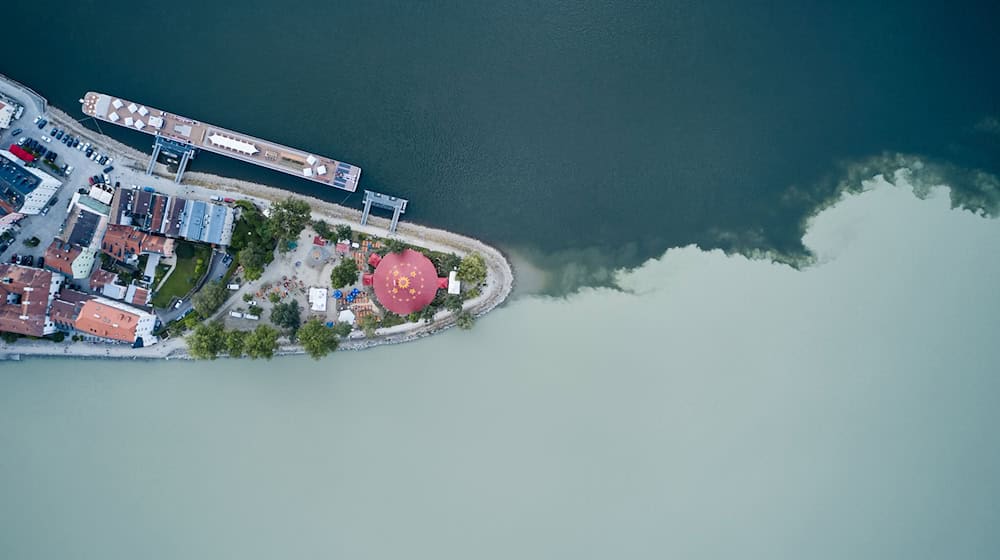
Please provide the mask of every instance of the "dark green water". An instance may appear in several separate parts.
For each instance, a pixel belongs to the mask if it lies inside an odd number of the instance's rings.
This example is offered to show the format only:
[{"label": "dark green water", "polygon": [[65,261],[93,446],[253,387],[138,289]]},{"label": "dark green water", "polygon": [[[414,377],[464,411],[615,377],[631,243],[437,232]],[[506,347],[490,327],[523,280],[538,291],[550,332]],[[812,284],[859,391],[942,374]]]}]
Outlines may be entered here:
[{"label": "dark green water", "polygon": [[[180,7],[109,0],[73,3],[43,12],[27,2],[5,7],[35,54],[4,58],[2,71],[36,88],[56,105],[79,115],[77,100],[87,89],[105,91],[349,161],[364,168],[363,187],[411,198],[409,219],[474,235],[506,247],[583,259],[593,266],[633,265],[670,247],[694,242],[711,247],[752,246],[799,252],[800,220],[834,188],[825,178],[841,176],[842,164],[888,151],[910,152],[970,167],[991,168],[1000,158],[997,136],[975,130],[976,123],[999,113],[993,3],[867,2],[798,3],[645,2],[549,2],[542,6],[500,3],[328,2],[209,2]],[[321,191],[307,182],[204,154],[192,168],[257,180],[339,201],[342,193]],[[104,126],[123,141],[148,150],[148,136]]]}]

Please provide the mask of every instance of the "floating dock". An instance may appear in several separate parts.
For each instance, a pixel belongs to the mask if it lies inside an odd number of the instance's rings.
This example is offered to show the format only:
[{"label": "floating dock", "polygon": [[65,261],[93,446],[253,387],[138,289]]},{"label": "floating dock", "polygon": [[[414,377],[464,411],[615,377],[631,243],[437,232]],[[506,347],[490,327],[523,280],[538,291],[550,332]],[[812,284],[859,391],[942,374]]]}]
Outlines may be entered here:
[{"label": "floating dock", "polygon": [[[179,183],[188,159],[194,157],[195,150],[204,150],[296,176],[349,192],[356,192],[362,169],[356,166],[198,121],[124,99],[89,91],[81,101],[83,113],[98,120],[144,132],[157,138],[149,170],[162,147],[181,152],[182,162],[175,180]],[[182,151],[175,148],[187,148]]]}]

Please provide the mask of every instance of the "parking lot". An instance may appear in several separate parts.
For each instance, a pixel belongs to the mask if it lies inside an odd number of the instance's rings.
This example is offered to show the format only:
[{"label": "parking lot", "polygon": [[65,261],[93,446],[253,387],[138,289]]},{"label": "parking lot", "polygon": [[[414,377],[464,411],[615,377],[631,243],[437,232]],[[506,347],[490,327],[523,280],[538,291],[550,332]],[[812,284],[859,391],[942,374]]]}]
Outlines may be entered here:
[{"label": "parking lot", "polygon": [[[72,171],[68,177],[58,173],[45,163],[37,162],[36,168],[59,179],[62,183],[54,198],[56,202],[50,206],[45,215],[26,216],[12,232],[16,236],[0,254],[0,262],[9,262],[14,255],[30,255],[37,262],[53,238],[59,234],[70,201],[74,192],[81,188],[90,186],[88,179],[93,176],[102,174],[108,163],[103,164],[89,159],[83,149],[86,144],[84,139],[77,138],[77,147],[70,147],[72,135],[63,131],[62,138],[58,138],[61,128],[46,116],[38,114],[38,107],[28,99],[23,99],[16,90],[3,92],[23,104],[24,110],[22,117],[12,123],[10,128],[0,132],[0,145],[5,149],[24,138],[27,145],[33,139],[40,146],[57,154],[54,163],[61,170],[65,164]],[[28,247],[24,242],[34,237],[40,241],[36,247]],[[41,129],[35,120],[39,117],[46,120]],[[113,182],[115,173],[113,169],[109,178]],[[18,129],[22,130],[16,135],[12,134]],[[53,128],[57,129],[54,138]],[[91,154],[101,155],[99,151]]]}]

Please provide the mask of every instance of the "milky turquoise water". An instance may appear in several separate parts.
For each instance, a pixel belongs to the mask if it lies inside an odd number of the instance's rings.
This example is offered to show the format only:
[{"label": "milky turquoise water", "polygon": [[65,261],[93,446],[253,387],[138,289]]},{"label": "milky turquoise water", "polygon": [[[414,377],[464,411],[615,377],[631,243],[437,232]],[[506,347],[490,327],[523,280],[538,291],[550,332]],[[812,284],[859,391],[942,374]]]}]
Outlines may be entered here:
[{"label": "milky turquoise water", "polygon": [[804,271],[689,249],[676,250],[619,280],[626,291],[590,290],[567,299],[524,298],[494,313],[469,333],[453,331],[412,344],[333,356],[320,362],[295,357],[272,362],[126,363],[55,360],[0,366],[0,558],[250,558],[301,557],[493,559],[520,558],[995,558],[998,550],[1000,448],[995,441],[1000,358],[995,342],[1000,305],[995,294],[1000,223],[952,211],[940,193],[927,202],[891,188],[857,197],[821,217],[807,240],[826,264]]}]

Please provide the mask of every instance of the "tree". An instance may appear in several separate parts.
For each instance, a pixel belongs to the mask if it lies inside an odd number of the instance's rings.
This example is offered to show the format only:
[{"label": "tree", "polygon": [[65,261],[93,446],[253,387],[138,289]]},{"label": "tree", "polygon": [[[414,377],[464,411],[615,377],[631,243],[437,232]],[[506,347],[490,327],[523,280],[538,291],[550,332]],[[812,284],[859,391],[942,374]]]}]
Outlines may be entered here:
[{"label": "tree", "polygon": [[196,311],[203,317],[210,317],[213,313],[219,309],[229,296],[229,291],[225,285],[220,281],[214,281],[205,285],[200,291],[196,293],[192,299],[192,303]]},{"label": "tree", "polygon": [[244,277],[248,280],[255,280],[261,276],[263,269],[270,261],[270,250],[251,240],[237,255],[238,263],[244,267]]},{"label": "tree", "polygon": [[471,287],[479,284],[485,281],[487,272],[485,262],[482,256],[478,253],[473,252],[462,259],[457,272],[457,278],[462,282],[467,284]]},{"label": "tree", "polygon": [[353,329],[353,327],[350,323],[344,322],[338,322],[333,328],[333,332],[335,332],[339,337],[343,338],[349,336]]},{"label": "tree", "polygon": [[330,240],[334,238],[334,231],[330,229],[329,225],[323,220],[316,220],[311,223],[313,228],[319,236],[325,239]]},{"label": "tree", "polygon": [[249,333],[247,331],[235,330],[225,332],[225,350],[228,355],[235,358],[241,357],[244,355],[244,351],[246,339]]},{"label": "tree", "polygon": [[352,228],[348,225],[344,224],[340,224],[335,227],[335,231],[337,240],[350,240],[352,237]]},{"label": "tree", "polygon": [[280,302],[281,298],[281,297],[278,292],[271,291],[268,295],[268,299],[272,304],[276,304]]},{"label": "tree", "polygon": [[214,360],[220,352],[224,350],[226,340],[224,327],[221,321],[215,321],[211,322],[199,324],[190,335],[186,337],[189,352],[191,356],[200,359],[209,359]]},{"label": "tree", "polygon": [[278,344],[277,340],[279,335],[278,331],[272,327],[262,324],[257,327],[246,336],[244,347],[245,354],[253,359],[263,358],[264,359],[271,359],[278,348]]},{"label": "tree", "polygon": [[464,330],[468,330],[472,328],[475,321],[474,317],[470,313],[466,311],[462,311],[456,318],[456,323],[459,327]]},{"label": "tree", "polygon": [[301,323],[301,316],[299,302],[292,298],[289,302],[275,304],[271,311],[270,318],[271,322],[278,326],[288,330],[293,333],[298,329]]},{"label": "tree", "polygon": [[359,272],[356,263],[351,259],[347,258],[343,258],[339,264],[334,267],[331,273],[331,283],[333,287],[339,289],[356,283],[357,281]]},{"label": "tree", "polygon": [[290,197],[283,201],[276,202],[271,206],[270,229],[279,242],[279,250],[285,250],[288,242],[296,239],[310,221],[310,206],[306,201]]},{"label": "tree", "polygon": [[299,341],[307,353],[313,358],[318,360],[336,349],[339,343],[339,338],[336,332],[332,329],[327,327],[318,319],[314,318],[306,322],[298,331],[297,335]]},{"label": "tree", "polygon": [[377,322],[374,315],[369,314],[362,317],[358,320],[358,324],[361,328],[367,338],[373,338],[376,334]]},{"label": "tree", "polygon": [[256,305],[251,305],[247,311],[248,314],[256,317],[260,317],[264,309]]}]

